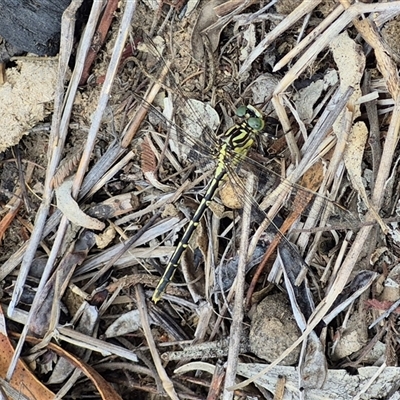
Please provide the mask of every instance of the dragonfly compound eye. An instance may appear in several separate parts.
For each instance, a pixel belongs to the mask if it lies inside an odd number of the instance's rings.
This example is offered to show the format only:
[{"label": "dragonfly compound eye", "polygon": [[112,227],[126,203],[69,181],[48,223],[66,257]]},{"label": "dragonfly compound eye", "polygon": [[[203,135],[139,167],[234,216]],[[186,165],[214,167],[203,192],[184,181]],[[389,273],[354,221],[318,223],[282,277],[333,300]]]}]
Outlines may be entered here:
[{"label": "dragonfly compound eye", "polygon": [[249,127],[257,131],[262,129],[264,124],[262,119],[255,117],[250,117],[249,119],[248,117],[247,123]]},{"label": "dragonfly compound eye", "polygon": [[248,108],[245,106],[241,106],[236,110],[236,114],[237,116],[242,118],[245,117],[248,111]]}]

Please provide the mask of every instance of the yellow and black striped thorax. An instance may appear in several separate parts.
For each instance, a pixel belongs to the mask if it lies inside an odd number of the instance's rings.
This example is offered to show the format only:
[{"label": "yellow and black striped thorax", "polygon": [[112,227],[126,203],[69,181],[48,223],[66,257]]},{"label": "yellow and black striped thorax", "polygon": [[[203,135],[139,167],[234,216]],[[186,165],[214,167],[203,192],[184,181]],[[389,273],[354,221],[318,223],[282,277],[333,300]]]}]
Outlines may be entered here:
[{"label": "yellow and black striped thorax", "polygon": [[261,112],[249,104],[248,106],[242,106],[237,109],[236,114],[241,121],[226,131],[223,135],[219,136],[220,145],[218,159],[220,168],[225,163],[235,166],[239,164],[247,154],[249,150],[253,145],[257,135],[264,129],[265,123],[263,118]]}]

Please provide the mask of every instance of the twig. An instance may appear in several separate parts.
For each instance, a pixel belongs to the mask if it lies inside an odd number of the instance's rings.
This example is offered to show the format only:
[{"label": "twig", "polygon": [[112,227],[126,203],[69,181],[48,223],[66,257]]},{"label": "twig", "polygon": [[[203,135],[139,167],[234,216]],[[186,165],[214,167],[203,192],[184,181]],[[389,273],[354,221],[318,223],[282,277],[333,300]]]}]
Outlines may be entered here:
[{"label": "twig", "polygon": [[128,129],[122,141],[122,147],[125,148],[129,145],[148,112],[149,110],[149,106],[153,101],[155,97],[159,91],[163,81],[166,75],[169,71],[169,64],[166,64],[161,72],[159,77],[150,90],[135,115],[135,119],[131,121]]},{"label": "twig", "polygon": [[[244,312],[244,289],[246,269],[248,242],[251,219],[251,202],[246,202],[245,205],[243,217],[241,238],[240,247],[240,254],[237,275],[235,279],[235,298],[232,322],[230,333],[229,347],[225,381],[223,396],[223,400],[229,400],[233,398],[233,392],[227,389],[235,383],[235,381],[242,331]],[[246,183],[246,193],[252,193],[254,186],[254,176],[250,174]]]},{"label": "twig", "polygon": [[162,382],[164,389],[171,399],[175,400],[179,400],[172,383],[162,365],[162,361],[158,353],[152,332],[151,333],[149,318],[145,298],[142,287],[136,284],[135,289],[137,303],[137,307],[140,312],[140,316],[143,330],[151,354],[159,376]]},{"label": "twig", "polygon": [[95,59],[99,51],[102,47],[106,38],[106,36],[110,26],[119,2],[118,0],[108,0],[102,18],[99,24],[98,28],[93,36],[93,40],[88,53],[85,59],[85,63],[81,78],[79,84],[80,86],[85,84],[89,75],[91,66]]}]

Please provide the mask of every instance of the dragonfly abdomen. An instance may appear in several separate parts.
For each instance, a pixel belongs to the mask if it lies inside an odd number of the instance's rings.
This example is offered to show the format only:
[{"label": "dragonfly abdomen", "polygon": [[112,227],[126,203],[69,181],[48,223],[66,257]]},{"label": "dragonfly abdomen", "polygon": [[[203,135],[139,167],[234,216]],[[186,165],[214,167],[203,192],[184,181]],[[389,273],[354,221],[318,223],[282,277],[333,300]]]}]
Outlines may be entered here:
[{"label": "dragonfly abdomen", "polygon": [[191,238],[205,212],[208,208],[210,202],[214,196],[217,189],[221,181],[225,177],[226,173],[225,168],[219,169],[218,167],[219,173],[217,172],[210,184],[206,193],[199,205],[193,217],[186,228],[186,229],[171,258],[161,279],[156,288],[152,298],[153,302],[157,303],[161,298],[166,287],[172,279],[181,259],[183,253],[186,249]]}]

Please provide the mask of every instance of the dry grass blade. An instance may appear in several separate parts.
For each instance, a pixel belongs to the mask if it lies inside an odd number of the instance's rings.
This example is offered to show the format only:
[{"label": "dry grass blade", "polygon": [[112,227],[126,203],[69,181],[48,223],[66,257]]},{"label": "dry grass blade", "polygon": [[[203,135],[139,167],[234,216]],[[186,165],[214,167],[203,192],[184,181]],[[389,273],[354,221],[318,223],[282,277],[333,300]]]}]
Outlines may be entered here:
[{"label": "dry grass blade", "polygon": [[53,188],[58,188],[67,177],[69,177],[78,165],[82,154],[83,149],[76,151],[72,156],[63,160],[56,172],[52,180],[52,184]]},{"label": "dry grass blade", "polygon": [[142,289],[138,284],[135,289],[139,307],[143,330],[157,371],[158,375],[160,378],[164,389],[167,394],[170,398],[174,400],[178,400],[179,398],[176,393],[173,384],[165,370],[162,364],[162,361],[157,351],[155,342],[153,336],[151,332],[149,319],[147,310],[146,305],[146,300]]},{"label": "dry grass blade", "polygon": [[302,17],[306,14],[311,12],[315,8],[317,7],[321,0],[315,0],[317,1],[310,2],[306,1],[301,3],[288,17],[264,38],[245,61],[241,67],[238,73],[244,73],[248,69],[250,65],[268,46],[288,29],[296,22]]},{"label": "dry grass blade", "polygon": [[[251,204],[246,204],[243,217],[243,229],[241,242],[240,244],[241,254],[238,266],[238,270],[235,282],[235,300],[233,314],[233,322],[231,326],[230,339],[225,381],[223,395],[222,394],[224,400],[228,400],[233,398],[233,392],[227,389],[229,387],[233,384],[235,380],[242,333],[242,325],[244,314],[244,301],[245,267],[247,259],[247,254],[246,250],[248,241],[248,233],[250,228],[251,214]],[[246,183],[246,191],[251,193],[254,185],[254,178],[250,176]]]}]

